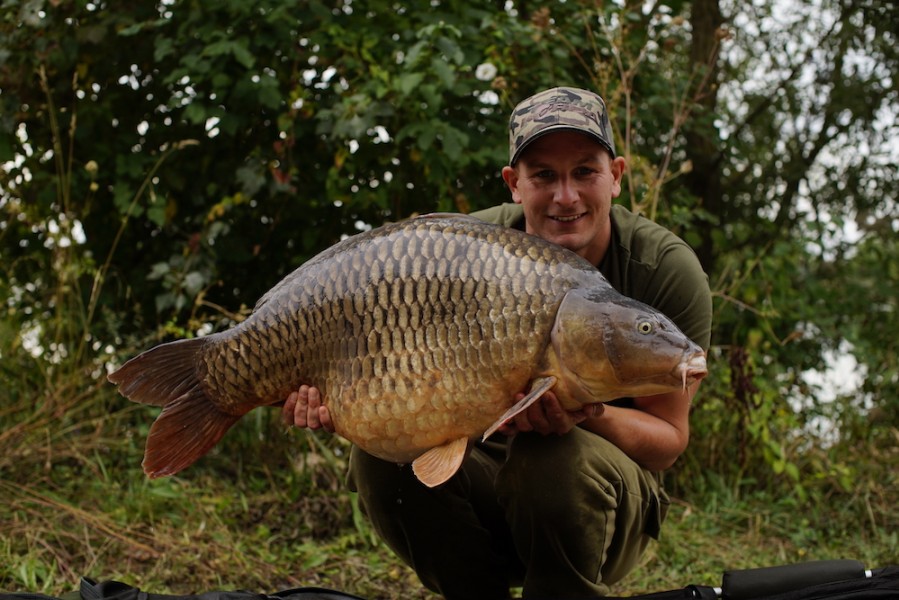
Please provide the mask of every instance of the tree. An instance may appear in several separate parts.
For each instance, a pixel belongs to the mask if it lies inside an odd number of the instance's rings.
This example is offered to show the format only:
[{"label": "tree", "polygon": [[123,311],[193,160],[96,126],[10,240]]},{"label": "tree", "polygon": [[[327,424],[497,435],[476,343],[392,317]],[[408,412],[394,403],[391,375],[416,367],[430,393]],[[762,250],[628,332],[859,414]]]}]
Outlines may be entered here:
[{"label": "tree", "polygon": [[[896,8],[877,0],[827,0],[759,6],[713,0],[640,2],[484,3],[456,0],[415,4],[310,0],[298,5],[254,0],[217,3],[8,2],[0,20],[0,203],[7,218],[0,224],[1,288],[8,298],[0,336],[4,355],[27,361],[87,360],[95,377],[106,354],[174,334],[189,335],[230,324],[282,275],[343,236],[418,212],[476,209],[507,199],[498,171],[507,159],[506,118],[516,101],[541,88],[564,83],[597,89],[609,103],[619,151],[629,162],[622,202],[671,227],[696,248],[716,291],[714,370],[699,399],[695,448],[703,452],[703,431],[725,438],[735,429],[745,436],[733,454],[708,460],[723,470],[733,463],[787,466],[780,435],[801,424],[784,398],[814,396],[800,376],[847,340],[867,370],[866,399],[895,416],[896,376],[894,281],[874,276],[895,249],[896,139]],[[849,222],[856,222],[857,240],[839,235]]]},{"label": "tree", "polygon": [[[308,2],[297,8],[263,1],[202,6],[190,3],[139,4],[111,7],[93,3],[51,5],[34,13],[30,2],[5,15],[2,40],[5,59],[2,84],[5,120],[0,148],[12,162],[4,178],[4,200],[12,227],[5,230],[8,252],[10,281],[27,281],[44,246],[50,244],[47,224],[54,220],[86,232],[79,250],[107,268],[102,286],[85,283],[83,303],[90,303],[88,288],[101,290],[92,300],[126,316],[137,299],[137,320],[123,319],[124,331],[171,319],[183,324],[206,303],[236,309],[250,304],[281,275],[324,246],[372,224],[432,210],[469,210],[507,198],[498,173],[506,157],[505,119],[514,102],[536,89],[560,82],[599,86],[616,97],[615,73],[599,60],[613,55],[615,44],[645,45],[648,32],[677,28],[659,22],[662,11],[643,15],[636,6],[600,11],[573,3],[553,10],[485,10],[467,2],[445,2],[424,12],[381,2],[358,8],[351,3]],[[593,31],[598,21],[614,39],[603,39]],[[647,124],[641,135],[649,139],[660,135]],[[558,23],[576,24],[562,32]]]},{"label": "tree", "polygon": [[[717,273],[733,278],[729,288],[759,310],[744,313],[728,327],[719,326],[720,342],[747,346],[754,336],[757,366],[763,353],[771,363],[768,369],[772,379],[780,379],[782,395],[801,393],[801,370],[822,367],[822,350],[839,348],[842,340],[852,339],[853,328],[845,326],[847,320],[856,320],[862,315],[849,313],[843,292],[848,282],[855,281],[856,250],[894,234],[898,224],[887,215],[896,215],[896,153],[888,140],[896,138],[897,87],[894,78],[899,57],[894,40],[899,12],[886,2],[824,2],[755,8],[733,15],[745,38],[727,58],[727,79],[744,83],[726,87],[719,119],[725,124],[721,155],[724,202],[716,215],[721,228],[711,234],[715,248],[727,248],[726,257],[719,251]],[[876,284],[855,291],[874,300],[884,293]],[[889,396],[881,396],[875,403],[891,403]]]}]

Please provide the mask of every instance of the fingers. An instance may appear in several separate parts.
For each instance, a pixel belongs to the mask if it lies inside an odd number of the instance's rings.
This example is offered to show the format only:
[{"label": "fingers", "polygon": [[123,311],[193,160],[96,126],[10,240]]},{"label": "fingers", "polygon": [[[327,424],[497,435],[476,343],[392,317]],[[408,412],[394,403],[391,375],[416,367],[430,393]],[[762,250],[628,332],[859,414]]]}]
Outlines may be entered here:
[{"label": "fingers", "polygon": [[291,392],[282,407],[282,419],[287,427],[295,425],[295,418],[294,414],[298,393],[296,392]]},{"label": "fingers", "polygon": [[[504,425],[498,430],[505,435],[512,435],[520,431],[530,431],[534,428],[530,424],[529,420],[527,416],[527,411],[519,413],[508,419]],[[514,403],[517,403],[524,398],[525,394],[519,393],[514,396]]]},{"label": "fingers", "polygon": [[330,416],[330,413],[327,407],[322,404],[317,411],[318,413],[319,422],[321,423],[321,428],[330,433],[335,433],[335,428]]},{"label": "fingers", "polygon": [[302,397],[303,387],[307,388],[308,401],[307,410],[307,419],[308,427],[313,430],[322,429],[331,433],[335,431],[328,408],[323,403],[320,392],[317,387],[301,386],[300,393]]},{"label": "fingers", "polygon": [[[533,431],[545,435],[566,433],[585,417],[576,413],[570,413],[563,408],[553,392],[547,392],[536,402],[509,420],[499,431],[509,435],[515,432],[526,432]],[[518,394],[515,398],[516,402],[523,398],[524,394]]]},{"label": "fingers", "polygon": [[318,388],[302,384],[298,390],[289,394],[282,410],[282,415],[286,423],[301,428],[308,428],[313,430],[324,429],[332,434],[335,430],[328,408],[324,405]]},{"label": "fingers", "polygon": [[[524,411],[518,413],[509,421],[516,431],[523,432],[528,432],[534,430],[531,417],[531,412],[535,405],[540,405],[539,401],[529,407]],[[514,397],[516,403],[524,397],[524,394],[518,394]]]},{"label": "fingers", "polygon": [[553,392],[548,392],[519,416],[526,424],[519,423],[519,428],[523,431],[535,431],[543,435],[548,435],[554,433],[566,433],[571,427],[565,413]]},{"label": "fingers", "polygon": [[[564,408],[554,393],[550,391],[545,394],[536,402],[522,412],[517,414],[498,430],[505,435],[511,435],[517,432],[527,432],[532,431],[545,435],[556,434],[560,435],[568,433],[571,429],[587,419],[602,416],[604,409],[604,405],[600,403],[586,405],[577,410],[569,411]],[[515,402],[519,401],[525,396],[519,393],[515,398]]]},{"label": "fingers", "polygon": [[321,428],[321,419],[319,413],[321,406],[321,399],[317,388],[304,385],[300,387],[298,405],[302,404],[304,411],[306,424],[305,426],[311,429],[316,430]]},{"label": "fingers", "polygon": [[538,430],[546,435],[554,433],[560,435],[566,433],[572,429],[576,424],[571,414],[564,410],[560,403],[555,395],[551,393],[544,394],[542,404],[542,413],[543,419]]}]

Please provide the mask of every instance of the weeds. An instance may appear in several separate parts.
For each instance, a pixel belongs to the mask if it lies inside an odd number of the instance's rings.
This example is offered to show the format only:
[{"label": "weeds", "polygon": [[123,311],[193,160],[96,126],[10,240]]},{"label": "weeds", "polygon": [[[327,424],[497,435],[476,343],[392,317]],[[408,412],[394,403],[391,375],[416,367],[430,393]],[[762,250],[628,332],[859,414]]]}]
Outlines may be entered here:
[{"label": "weeds", "polygon": [[251,420],[238,426],[213,454],[177,477],[149,481],[140,470],[143,436],[152,411],[117,400],[109,389],[93,390],[93,396],[74,399],[55,415],[19,404],[15,423],[0,436],[0,494],[4,499],[0,514],[0,590],[21,590],[57,594],[73,589],[81,576],[126,581],[148,590],[186,593],[211,589],[252,589],[270,591],[305,585],[320,585],[351,590],[369,597],[425,597],[411,572],[382,548],[371,545],[372,537],[340,482],[340,445],[327,440],[312,442],[305,436],[284,433],[274,410],[263,414],[260,427]]},{"label": "weeds", "polygon": [[[276,410],[260,411],[258,418],[241,421],[213,452],[176,477],[148,481],[140,469],[143,442],[154,411],[117,398],[109,385],[73,383],[56,387],[71,392],[47,401],[23,401],[4,409],[0,451],[0,590],[21,590],[57,594],[73,589],[81,576],[123,581],[153,592],[187,593],[215,589],[245,589],[269,592],[308,584],[341,589],[369,598],[431,598],[407,567],[378,543],[342,482],[347,447],[335,439],[282,430]],[[803,502],[783,486],[775,492],[711,474],[682,488],[685,499],[676,500],[658,544],[651,545],[642,565],[613,591],[622,595],[676,588],[691,583],[717,585],[724,569],[746,568],[830,558],[856,558],[875,568],[895,561],[897,517],[891,504],[899,487],[896,448],[859,448],[843,461],[858,466],[857,483],[850,491],[831,486],[829,494],[812,494]],[[872,453],[879,460],[868,463],[865,453]]]}]

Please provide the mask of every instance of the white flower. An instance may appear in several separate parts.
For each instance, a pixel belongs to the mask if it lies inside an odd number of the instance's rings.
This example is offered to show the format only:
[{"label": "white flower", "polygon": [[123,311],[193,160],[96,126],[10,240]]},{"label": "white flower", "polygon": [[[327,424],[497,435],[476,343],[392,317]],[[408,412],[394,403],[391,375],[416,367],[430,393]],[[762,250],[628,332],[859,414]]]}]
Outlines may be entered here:
[{"label": "white flower", "polygon": [[482,63],[476,67],[475,76],[478,80],[485,81],[491,81],[497,76],[497,68],[491,63]]}]

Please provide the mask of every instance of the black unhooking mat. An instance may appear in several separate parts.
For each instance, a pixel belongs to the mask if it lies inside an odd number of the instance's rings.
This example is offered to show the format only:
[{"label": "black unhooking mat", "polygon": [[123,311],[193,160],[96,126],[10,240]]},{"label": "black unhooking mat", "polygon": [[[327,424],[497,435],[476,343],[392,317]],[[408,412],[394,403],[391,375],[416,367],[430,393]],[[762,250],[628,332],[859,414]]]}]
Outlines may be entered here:
[{"label": "black unhooking mat", "polygon": [[[628,597],[607,597],[603,600],[863,600],[899,599],[899,566],[890,566],[867,571],[862,563],[852,560],[828,560],[773,567],[725,572],[720,587],[691,585],[681,589]],[[98,582],[83,577],[79,590],[59,597],[27,592],[9,593],[0,592],[0,600],[366,600],[358,596],[339,591],[313,587],[298,588],[272,593],[256,593],[245,591],[213,591],[190,595],[174,595],[150,593],[117,581]],[[545,598],[545,600],[569,600],[562,596]]]}]

